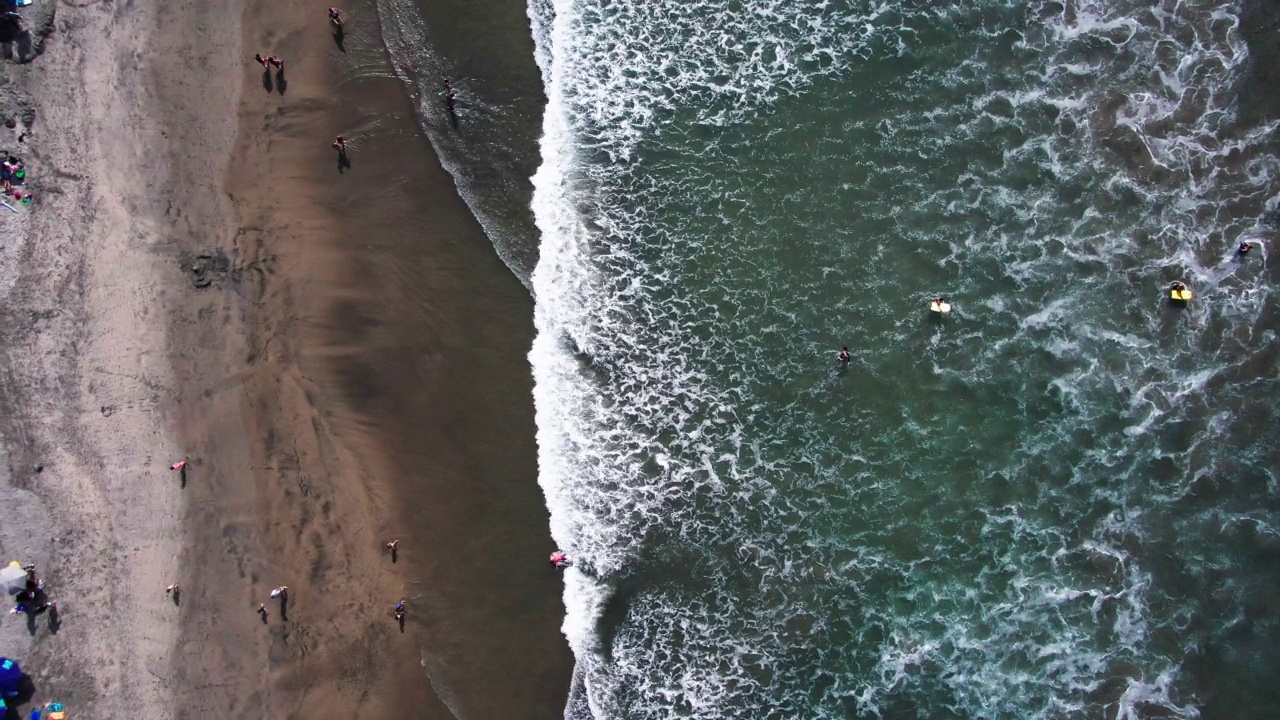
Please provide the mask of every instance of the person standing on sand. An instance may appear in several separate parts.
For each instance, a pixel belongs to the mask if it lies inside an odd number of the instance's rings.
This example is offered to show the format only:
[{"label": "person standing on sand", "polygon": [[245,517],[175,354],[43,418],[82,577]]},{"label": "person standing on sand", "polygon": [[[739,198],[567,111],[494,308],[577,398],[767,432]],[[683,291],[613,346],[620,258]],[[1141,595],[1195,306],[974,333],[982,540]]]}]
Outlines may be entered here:
[{"label": "person standing on sand", "polygon": [[385,547],[393,553],[395,553],[398,549],[399,540],[391,540],[385,544]]},{"label": "person standing on sand", "polygon": [[403,621],[405,613],[405,600],[401,599],[395,606],[395,617],[397,621]]},{"label": "person standing on sand", "polygon": [[279,70],[283,71],[283,59],[278,56],[272,56],[266,59],[268,62]]},{"label": "person standing on sand", "polygon": [[262,603],[257,610],[260,616],[265,620],[267,615],[267,610],[265,607],[265,603]]},{"label": "person standing on sand", "polygon": [[166,594],[177,592],[181,589],[178,583],[173,583],[168,585],[165,590]]},{"label": "person standing on sand", "polygon": [[343,21],[341,15],[341,11],[335,7],[330,7],[328,11],[331,24],[336,28],[341,28],[343,25]]},{"label": "person standing on sand", "polygon": [[336,137],[331,146],[334,149],[338,151],[340,155],[345,155],[346,151],[346,141],[344,136],[340,135]]},{"label": "person standing on sand", "polygon": [[279,598],[282,600],[287,600],[288,588],[287,586],[280,586],[273,589],[270,594],[270,597],[274,599]]},{"label": "person standing on sand", "polygon": [[256,62],[264,67],[264,69],[269,69],[270,59],[269,57],[265,57],[259,53],[255,53],[254,58]]}]

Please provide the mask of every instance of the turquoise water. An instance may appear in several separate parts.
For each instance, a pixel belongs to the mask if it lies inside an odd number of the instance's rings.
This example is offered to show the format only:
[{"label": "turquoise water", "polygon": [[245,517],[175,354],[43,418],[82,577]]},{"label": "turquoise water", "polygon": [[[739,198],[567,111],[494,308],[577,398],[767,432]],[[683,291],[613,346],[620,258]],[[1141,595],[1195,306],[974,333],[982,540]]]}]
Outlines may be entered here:
[{"label": "turquoise water", "polygon": [[[1249,60],[1234,5],[1183,2],[1029,3],[535,0],[530,9],[548,100],[533,209],[542,238],[534,285],[539,335],[533,350],[541,471],[556,538],[578,562],[566,575],[566,632],[580,665],[571,714],[598,718],[1026,718],[1261,717],[1276,701],[1280,547],[1277,519],[1274,278],[1266,263],[1277,184],[1272,125],[1243,125],[1233,104]],[[1189,308],[1169,307],[1165,287],[1180,278],[1197,293]],[[956,306],[948,318],[928,317],[927,302],[942,293]],[[1233,252],[1245,237],[1264,244],[1244,259]],[[834,362],[842,344],[854,351],[847,369]]]}]

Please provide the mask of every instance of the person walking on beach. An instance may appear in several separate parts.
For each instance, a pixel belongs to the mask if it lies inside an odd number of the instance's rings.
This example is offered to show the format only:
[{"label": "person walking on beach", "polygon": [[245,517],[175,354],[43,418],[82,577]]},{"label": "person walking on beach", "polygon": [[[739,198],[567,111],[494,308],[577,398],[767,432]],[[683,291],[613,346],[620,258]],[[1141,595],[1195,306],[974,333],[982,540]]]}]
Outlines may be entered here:
[{"label": "person walking on beach", "polygon": [[346,141],[343,135],[338,135],[332,143],[331,147],[339,152],[340,155],[346,155]]},{"label": "person walking on beach", "polygon": [[266,59],[266,61],[279,70],[283,71],[283,59],[278,56],[271,56]]},{"label": "person walking on beach", "polygon": [[180,591],[180,587],[178,583],[173,583],[168,585],[165,590],[166,594],[176,593]]},{"label": "person walking on beach", "polygon": [[403,622],[405,614],[405,600],[401,599],[395,606],[394,612],[395,618],[398,622]]},{"label": "person walking on beach", "polygon": [[335,29],[340,29],[343,25],[343,21],[341,15],[341,11],[335,7],[330,7],[328,11],[330,21]]},{"label": "person walking on beach", "polygon": [[256,62],[264,67],[264,68],[269,70],[270,60],[269,56],[265,57],[259,53],[255,53],[254,58]]},{"label": "person walking on beach", "polygon": [[399,540],[391,540],[385,544],[385,547],[393,553],[397,553]]},{"label": "person walking on beach", "polygon": [[279,586],[270,591],[270,597],[274,599],[278,598],[282,600],[287,600],[288,592],[288,586]]},{"label": "person walking on beach", "polygon": [[261,603],[257,611],[260,616],[264,622],[266,621],[268,612],[265,606],[265,603]]}]

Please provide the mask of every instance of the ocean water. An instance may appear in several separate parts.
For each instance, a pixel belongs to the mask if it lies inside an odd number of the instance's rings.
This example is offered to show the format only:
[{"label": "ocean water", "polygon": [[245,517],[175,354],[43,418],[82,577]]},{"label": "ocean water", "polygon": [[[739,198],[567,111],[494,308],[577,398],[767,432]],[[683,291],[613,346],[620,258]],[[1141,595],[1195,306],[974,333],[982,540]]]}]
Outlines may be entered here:
[{"label": "ocean water", "polygon": [[[532,351],[541,476],[556,539],[577,563],[565,573],[566,634],[579,664],[568,715],[574,718],[1234,718],[1275,716],[1280,658],[1280,510],[1275,272],[1268,266],[1280,172],[1272,120],[1245,120],[1237,101],[1251,61],[1238,4],[1171,0],[1041,1],[531,0],[528,10],[547,99],[532,204],[541,244],[532,278],[538,336]],[[1166,303],[1169,282],[1185,280],[1196,296],[1185,309]],[[943,293],[956,308],[945,320],[927,316],[928,299]],[[1243,238],[1263,243],[1244,259],[1233,252]],[[847,368],[834,362],[842,344],[854,352]]]}]

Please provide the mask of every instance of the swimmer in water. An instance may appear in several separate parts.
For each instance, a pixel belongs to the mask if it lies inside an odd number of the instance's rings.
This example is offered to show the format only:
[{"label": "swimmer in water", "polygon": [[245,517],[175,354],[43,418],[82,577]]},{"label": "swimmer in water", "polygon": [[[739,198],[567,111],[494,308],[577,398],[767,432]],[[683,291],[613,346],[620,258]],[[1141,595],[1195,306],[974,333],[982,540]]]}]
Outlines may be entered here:
[{"label": "swimmer in water", "polygon": [[1255,241],[1245,240],[1240,243],[1238,247],[1238,255],[1247,255],[1257,244]]},{"label": "swimmer in water", "polygon": [[838,362],[842,364],[848,363],[851,358],[851,352],[847,346],[843,346],[838,356]]}]

